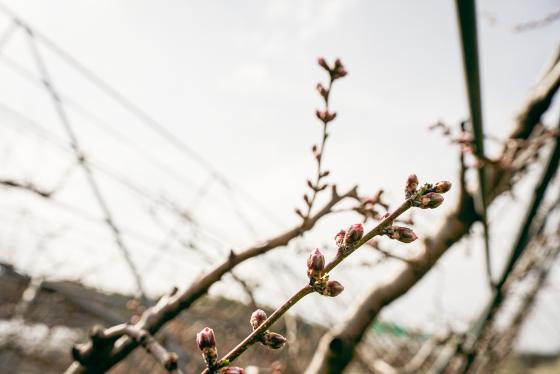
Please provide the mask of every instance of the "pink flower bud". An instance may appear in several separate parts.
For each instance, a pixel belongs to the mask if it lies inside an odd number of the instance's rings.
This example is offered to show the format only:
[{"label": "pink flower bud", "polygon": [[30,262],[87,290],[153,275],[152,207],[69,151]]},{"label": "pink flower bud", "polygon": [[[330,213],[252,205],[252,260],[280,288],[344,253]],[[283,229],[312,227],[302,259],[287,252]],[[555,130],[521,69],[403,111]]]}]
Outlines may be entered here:
[{"label": "pink flower bud", "polygon": [[244,374],[244,369],[239,367],[228,367],[230,366],[220,369],[219,374]]},{"label": "pink flower bud", "polygon": [[405,227],[395,226],[391,226],[386,229],[387,235],[392,239],[398,240],[404,243],[410,243],[416,240],[417,238],[416,234],[410,229]]},{"label": "pink flower bud", "polygon": [[333,79],[338,79],[343,77],[347,75],[348,74],[346,70],[347,69],[342,68],[338,69],[337,69],[334,73]]},{"label": "pink flower bud", "polygon": [[216,346],[216,341],[214,333],[212,329],[208,327],[205,327],[204,329],[197,334],[196,339],[197,344],[200,350],[203,350],[207,348],[215,348]]},{"label": "pink flower bud", "polygon": [[267,318],[267,317],[266,313],[262,310],[260,309],[256,309],[252,314],[250,319],[250,323],[253,329],[254,330],[258,328]]},{"label": "pink flower bud", "polygon": [[271,332],[266,332],[261,341],[265,345],[273,349],[277,349],[282,348],[282,346],[286,343],[287,339],[281,335],[277,333]]},{"label": "pink flower bud", "polygon": [[451,182],[447,181],[439,181],[441,182],[437,182],[434,186],[434,191],[438,193],[444,193],[449,191],[452,185]]},{"label": "pink flower bud", "polygon": [[415,193],[418,186],[418,179],[416,175],[415,174],[411,174],[408,178],[406,184],[405,191],[405,195],[407,199]]},{"label": "pink flower bud", "polygon": [[326,296],[334,297],[340,294],[344,289],[344,288],[341,283],[337,281],[331,280],[333,281],[328,281],[326,286],[324,289],[322,294]]},{"label": "pink flower bud", "polygon": [[362,238],[363,234],[363,226],[360,224],[355,224],[350,226],[350,227],[346,233],[344,240],[344,245],[348,247],[349,247],[355,244]]},{"label": "pink flower bud", "polygon": [[336,118],[336,114],[337,113],[333,112],[332,113],[327,110],[319,111],[321,110],[316,110],[316,115],[322,122],[327,123],[335,119]]},{"label": "pink flower bud", "polygon": [[326,70],[330,72],[331,69],[330,68],[326,62],[327,61],[323,58],[318,58],[318,64]]},{"label": "pink flower bud", "polygon": [[318,248],[308,257],[307,263],[307,273],[310,279],[314,280],[320,278],[325,265],[325,259],[323,255]]},{"label": "pink flower bud", "polygon": [[335,239],[336,246],[340,248],[341,247],[344,245],[344,240],[346,233],[346,231],[345,230],[341,230],[336,234]]},{"label": "pink flower bud", "polygon": [[341,58],[337,58],[335,61],[334,66],[335,71],[337,69],[343,68],[343,65],[340,59]]},{"label": "pink flower bud", "polygon": [[327,91],[324,86],[320,83],[318,83],[316,87],[317,90],[322,97],[325,98],[327,97]]},{"label": "pink flower bud", "polygon": [[441,194],[433,192],[429,192],[419,198],[420,208],[425,209],[431,209],[436,208],[442,204],[444,200],[443,196]]}]

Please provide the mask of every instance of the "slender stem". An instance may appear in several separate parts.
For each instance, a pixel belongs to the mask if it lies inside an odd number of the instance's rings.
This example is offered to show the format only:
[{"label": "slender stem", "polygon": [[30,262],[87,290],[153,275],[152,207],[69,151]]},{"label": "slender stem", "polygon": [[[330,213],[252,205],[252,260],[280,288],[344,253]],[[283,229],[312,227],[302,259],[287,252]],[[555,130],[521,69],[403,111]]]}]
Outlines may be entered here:
[{"label": "slender stem", "polygon": [[[314,292],[313,285],[307,284],[285,302],[268,317],[266,321],[262,324],[234,348],[222,358],[218,363],[219,368],[227,366],[237,358],[251,346],[257,342],[267,330],[270,327],[295,304],[309,294]],[[413,206],[413,201],[427,191],[423,188],[408,199],[398,208],[384,220],[371,230],[352,248],[338,255],[334,260],[327,264],[324,270],[324,274],[327,274],[358,248],[365,244],[375,236],[382,234],[385,228],[391,225],[396,218]],[[202,373],[209,373],[207,369]]]},{"label": "slender stem", "polygon": [[228,353],[219,361],[218,366],[221,367],[227,366],[238,357],[252,345],[258,341],[266,331],[270,327],[284,314],[294,305],[305,296],[313,292],[313,289],[311,285],[306,285],[292,296],[271,315],[256,329],[233,349]]},{"label": "slender stem", "polygon": [[419,193],[415,194],[403,203],[392,213],[388,217],[382,221],[375,227],[363,236],[363,238],[353,247],[337,255],[335,259],[330,262],[325,266],[324,273],[328,273],[344,260],[346,258],[356,250],[374,237],[382,234],[384,230],[388,227],[392,225],[393,221],[399,216],[405,212],[412,207],[412,203],[422,192],[421,190]]},{"label": "slender stem", "polygon": [[[307,213],[305,217],[307,219],[311,213],[312,208],[317,196],[318,192],[319,183],[322,178],[322,163],[323,155],[327,138],[328,138],[327,127],[328,122],[323,122],[322,137],[321,143],[319,149],[319,156],[317,160],[317,169],[316,178],[313,191],[308,207]],[[325,104],[325,109],[328,113],[329,107],[329,101],[330,93],[334,80],[331,76],[324,100]]]}]

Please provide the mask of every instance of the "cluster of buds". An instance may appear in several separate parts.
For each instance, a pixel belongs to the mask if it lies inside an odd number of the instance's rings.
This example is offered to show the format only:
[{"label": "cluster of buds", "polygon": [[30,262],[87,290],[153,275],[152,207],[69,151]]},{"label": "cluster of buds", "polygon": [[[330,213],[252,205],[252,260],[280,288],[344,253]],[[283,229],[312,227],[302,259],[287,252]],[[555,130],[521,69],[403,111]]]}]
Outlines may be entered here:
[{"label": "cluster of buds", "polygon": [[407,199],[412,197],[416,194],[418,194],[413,202],[414,206],[424,209],[433,209],[438,207],[444,202],[444,198],[441,194],[448,192],[451,188],[451,182],[445,181],[441,181],[434,184],[426,184],[418,191],[418,178],[413,174],[407,178],[405,189],[405,195]]},{"label": "cluster of buds", "polygon": [[362,224],[355,224],[351,225],[347,231],[341,230],[336,234],[335,238],[335,242],[338,248],[343,251],[347,249],[351,248],[358,243],[361,239],[363,235],[363,228]]},{"label": "cluster of buds", "polygon": [[384,234],[393,239],[400,241],[404,243],[410,243],[416,240],[417,238],[416,234],[410,228],[398,226],[389,226],[384,230]]},{"label": "cluster of buds", "polygon": [[[307,274],[310,280],[310,284],[312,284],[315,290],[319,293],[325,296],[335,297],[341,293],[344,289],[344,288],[340,282],[332,280],[328,280],[328,274],[323,274],[325,266],[325,258],[318,248],[314,250],[310,255],[307,261]],[[342,235],[346,237],[346,232],[341,231]]]},{"label": "cluster of buds", "polygon": [[[260,338],[260,342],[264,345],[272,349],[278,349],[283,347],[287,340],[285,337],[280,334],[273,332],[269,331],[265,331]],[[268,318],[266,314],[262,309],[258,309],[251,314],[250,323],[251,325],[254,331]]]},{"label": "cluster of buds", "polygon": [[337,58],[334,63],[332,67],[328,65],[328,64],[324,58],[319,58],[318,60],[318,64],[322,67],[328,72],[330,76],[333,81],[337,79],[341,78],[347,75],[347,72],[341,61]]}]

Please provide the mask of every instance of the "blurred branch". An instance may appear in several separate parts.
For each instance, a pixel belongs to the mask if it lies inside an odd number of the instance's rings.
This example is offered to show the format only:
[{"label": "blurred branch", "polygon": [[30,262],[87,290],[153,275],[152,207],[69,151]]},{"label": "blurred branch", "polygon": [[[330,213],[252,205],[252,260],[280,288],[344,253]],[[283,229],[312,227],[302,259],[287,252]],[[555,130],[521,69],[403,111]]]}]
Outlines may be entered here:
[{"label": "blurred branch", "polygon": [[[354,307],[344,320],[324,335],[306,372],[307,374],[341,372],[352,359],[354,350],[367,328],[376,317],[382,308],[407,292],[426,274],[449,248],[467,234],[477,217],[472,198],[467,194],[462,194],[456,205],[442,221],[442,225],[432,236],[424,240],[422,250],[415,260],[415,267],[404,263],[402,269],[391,279],[383,284],[374,286]],[[513,132],[508,138],[514,140],[527,140],[539,122],[541,117],[549,107],[560,85],[560,63],[557,63],[532,92],[517,118]],[[511,180],[516,174],[506,167],[501,167],[497,164],[488,172],[488,202],[490,203],[500,194],[511,189]],[[512,151],[514,159],[520,152],[519,148]],[[510,151],[507,144],[502,153],[503,156]]]},{"label": "blurred branch", "polygon": [[517,24],[512,29],[517,32],[522,32],[532,30],[546,26],[560,19],[560,8],[559,8],[552,11],[548,14],[542,18],[521,23]]},{"label": "blurred branch", "polygon": [[[276,248],[287,245],[290,241],[298,237],[303,233],[312,229],[319,220],[332,212],[332,208],[342,201],[348,199],[358,199],[356,186],[340,196],[333,185],[330,200],[314,214],[300,224],[289,230],[260,244],[248,248],[238,253],[231,251],[230,256],[225,260],[203,275],[185,290],[165,296],[153,307],[147,309],[135,326],[154,334],[166,323],[183,311],[189,308],[191,304],[205,294],[212,285],[220,280],[223,275],[229,272],[239,264],[247,260],[268,252]],[[105,371],[124,358],[139,345],[135,340],[124,337],[109,351],[97,350],[90,342],[83,344],[81,349],[92,352],[96,359],[86,366],[82,366],[79,362],[75,362],[67,369],[66,373],[95,373]]]},{"label": "blurred branch", "polygon": [[[531,239],[535,233],[534,220],[538,212],[550,182],[557,173],[560,159],[560,139],[557,135],[555,144],[541,178],[536,186],[530,203],[517,235],[510,257],[499,281],[496,286],[491,300],[486,309],[482,314],[479,321],[471,333],[473,336],[472,340],[467,340],[467,346],[463,347],[463,351],[467,353],[466,357],[467,359],[464,371],[466,372],[473,361],[475,357],[474,345],[480,335],[493,319],[496,312],[503,299],[504,287],[509,276]],[[560,122],[558,127],[560,128]]]},{"label": "blurred branch", "polygon": [[[113,342],[122,337],[125,336],[136,341],[139,345],[143,346],[147,353],[151,354],[169,373],[182,374],[182,372],[178,367],[177,358],[177,354],[168,352],[156,339],[145,330],[141,329],[129,324],[120,324],[107,329],[95,326],[91,334],[91,339],[94,345],[100,348],[107,348],[111,346]],[[91,359],[90,351],[85,351],[75,346],[72,351],[73,358],[79,362],[86,363]]]},{"label": "blurred branch", "polygon": [[0,179],[0,184],[12,188],[21,189],[26,190],[40,196],[44,198],[50,198],[52,194],[52,191],[47,191],[40,188],[30,182],[22,182],[14,180],[8,179]]}]

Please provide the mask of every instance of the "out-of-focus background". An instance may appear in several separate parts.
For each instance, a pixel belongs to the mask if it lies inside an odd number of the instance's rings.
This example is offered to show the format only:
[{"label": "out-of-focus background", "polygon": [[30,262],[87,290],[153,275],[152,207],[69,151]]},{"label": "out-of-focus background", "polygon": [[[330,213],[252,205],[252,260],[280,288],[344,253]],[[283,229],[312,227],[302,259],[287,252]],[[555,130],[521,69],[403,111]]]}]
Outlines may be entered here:
[{"label": "out-of-focus background", "polygon": [[[458,185],[458,146],[428,127],[440,120],[453,128],[469,117],[455,4],[449,1],[216,1],[212,2],[146,1],[1,0],[0,13],[0,180],[20,183],[24,188],[0,185],[0,313],[0,356],[13,367],[2,365],[0,372],[40,372],[24,358],[33,354],[32,336],[49,336],[58,362],[70,363],[69,348],[94,322],[111,325],[130,315],[125,297],[103,293],[134,294],[138,285],[122,250],[126,249],[148,296],[154,299],[174,286],[186,287],[210,267],[230,255],[298,224],[294,208],[302,207],[306,181],[316,173],[310,146],[320,141],[321,127],[313,112],[322,105],[314,86],[326,76],[316,63],[316,57],[341,58],[350,74],[335,84],[330,105],[339,115],[331,125],[323,162],[341,192],[356,184],[365,196],[384,188],[384,199],[393,207],[402,201],[404,180],[412,172],[423,182],[447,179]],[[560,33],[559,2],[551,0],[488,0],[476,2],[486,154],[490,157],[498,155],[520,109],[558,45]],[[484,271],[482,228],[476,224],[469,236],[456,244],[412,291],[383,310],[371,338],[395,348],[407,337],[466,331],[491,296]],[[274,309],[306,280],[305,263],[309,250],[320,246],[329,257],[336,252],[333,236],[338,230],[362,219],[353,212],[343,212],[323,218],[314,230],[273,251],[243,263],[211,288],[210,295],[176,328],[178,336],[187,335],[191,345],[175,347],[200,361],[191,339],[212,318],[238,330],[228,311],[242,308],[236,301]],[[304,368],[323,332],[342,318],[353,301],[373,285],[386,281],[402,264],[390,260],[377,267],[365,266],[376,254],[364,249],[335,271],[346,290],[338,298],[307,298],[292,309],[302,324],[316,324],[298,355]],[[555,264],[514,346],[518,360],[554,360],[560,350],[559,267]],[[498,274],[508,257],[541,169],[535,164],[515,186],[513,194],[499,198],[488,210],[494,273]],[[414,214],[415,231],[421,239],[445,222],[439,220],[459,197],[455,187],[440,209]],[[30,300],[26,330],[11,324],[24,290],[35,281],[42,297]],[[384,246],[403,256],[413,255],[418,246],[381,241]],[[560,106],[557,97],[543,119],[544,125],[557,126]],[[269,363],[290,353],[258,351]],[[79,304],[85,299],[95,303],[99,316]],[[557,178],[552,182],[547,201],[559,190]],[[227,337],[232,345],[243,337],[243,330]],[[90,168],[77,161],[75,144]],[[372,368],[364,364],[352,370],[363,373]],[[49,363],[54,373],[65,367]],[[115,243],[115,228],[123,242]]]}]

